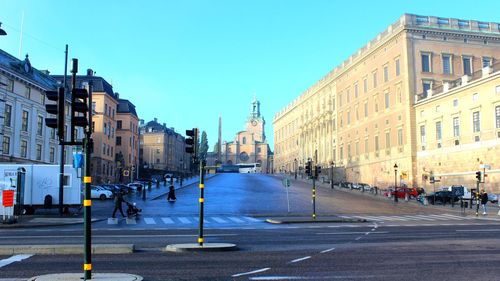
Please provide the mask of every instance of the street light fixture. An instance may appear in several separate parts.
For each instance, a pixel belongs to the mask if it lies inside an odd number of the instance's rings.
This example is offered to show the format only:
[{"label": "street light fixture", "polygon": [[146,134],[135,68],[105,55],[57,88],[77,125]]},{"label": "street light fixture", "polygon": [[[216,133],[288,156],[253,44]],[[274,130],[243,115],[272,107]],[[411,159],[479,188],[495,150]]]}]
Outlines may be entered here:
[{"label": "street light fixture", "polygon": [[395,183],[394,190],[395,188],[395,193],[394,202],[398,202],[398,198],[397,183],[397,171],[398,167],[396,163],[394,166]]},{"label": "street light fixture", "polygon": [[1,24],[2,24],[0,21],[0,36],[2,36],[7,35],[6,31],[1,28]]}]

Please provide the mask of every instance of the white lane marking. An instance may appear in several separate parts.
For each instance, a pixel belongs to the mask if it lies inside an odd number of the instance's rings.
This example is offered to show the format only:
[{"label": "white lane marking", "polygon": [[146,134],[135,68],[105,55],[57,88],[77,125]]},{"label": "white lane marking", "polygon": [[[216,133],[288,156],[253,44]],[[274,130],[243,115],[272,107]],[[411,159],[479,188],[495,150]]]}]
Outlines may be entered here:
[{"label": "white lane marking", "polygon": [[377,218],[383,219],[381,220],[395,221],[393,220],[398,221],[406,221],[406,219],[397,217],[395,216],[380,216]]},{"label": "white lane marking", "polygon": [[251,217],[245,216],[244,218],[249,221],[256,222],[261,222],[261,220]]},{"label": "white lane marking", "polygon": [[[316,233],[316,235],[337,235],[354,234],[364,234],[367,232],[327,232],[325,233]],[[370,232],[373,234],[385,234],[390,233],[387,231],[379,231],[375,232]]]},{"label": "white lane marking", "polygon": [[144,218],[145,223],[148,224],[156,224],[156,220],[155,222],[154,218]]},{"label": "white lane marking", "polygon": [[228,219],[233,221],[234,222],[239,223],[243,223],[244,221],[236,217],[228,217]]},{"label": "white lane marking", "polygon": [[357,241],[359,240],[363,237],[358,237],[354,239]]},{"label": "white lane marking", "polygon": [[261,269],[260,269],[248,272],[240,273],[232,275],[232,277],[237,277],[247,275],[263,272],[268,270],[271,268],[263,268]]},{"label": "white lane marking", "polygon": [[166,217],[162,217],[161,220],[166,224],[172,224],[175,222],[170,218]]},{"label": "white lane marking", "polygon": [[178,217],[178,219],[182,222],[180,223],[187,224],[192,222],[188,219],[189,218],[184,217]]},{"label": "white lane marking", "polygon": [[354,216],[355,218],[359,218],[368,220],[381,221],[383,220],[377,217],[371,216]]},{"label": "white lane marking", "polygon": [[472,229],[468,230],[456,230],[456,232],[496,232],[500,231],[500,229]]},{"label": "white lane marking", "polygon": [[8,265],[15,262],[21,261],[30,257],[34,255],[31,254],[22,254],[18,255],[15,255],[10,257],[6,259],[0,260],[0,268]]},{"label": "white lane marking", "polygon": [[319,253],[326,253],[334,250],[336,248],[329,248],[331,249],[324,250]]},{"label": "white lane marking", "polygon": [[294,263],[309,259],[311,258],[311,256],[308,256],[304,257],[292,260],[291,262],[290,260],[290,263]]},{"label": "white lane marking", "polygon": [[222,218],[218,217],[211,217],[211,219],[212,219],[218,223],[227,223],[227,221]]}]

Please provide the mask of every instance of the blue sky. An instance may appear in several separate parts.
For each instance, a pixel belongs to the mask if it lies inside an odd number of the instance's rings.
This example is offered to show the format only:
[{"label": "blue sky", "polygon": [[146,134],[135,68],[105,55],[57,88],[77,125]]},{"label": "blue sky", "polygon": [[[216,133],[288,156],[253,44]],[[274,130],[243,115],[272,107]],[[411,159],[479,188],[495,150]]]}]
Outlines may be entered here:
[{"label": "blue sky", "polygon": [[[86,68],[91,68],[113,85],[115,91],[135,104],[140,118],[149,121],[155,117],[183,134],[185,129],[196,127],[207,132],[211,150],[217,139],[218,115],[223,117],[223,140],[233,140],[235,133],[243,129],[253,95],[261,101],[261,111],[266,120],[266,134],[273,150],[272,120],[275,113],[286,105],[405,13],[499,22],[500,1],[429,1],[425,0],[375,1],[295,0],[226,0],[172,1],[88,0],[84,1],[40,0],[0,0],[0,22],[9,35],[0,37],[0,48],[16,56],[23,58],[28,53],[33,66],[39,69],[47,69],[54,74],[62,74],[64,69],[64,45],[69,43],[69,56],[79,58],[81,75]],[[21,41],[21,21],[23,33]]]}]

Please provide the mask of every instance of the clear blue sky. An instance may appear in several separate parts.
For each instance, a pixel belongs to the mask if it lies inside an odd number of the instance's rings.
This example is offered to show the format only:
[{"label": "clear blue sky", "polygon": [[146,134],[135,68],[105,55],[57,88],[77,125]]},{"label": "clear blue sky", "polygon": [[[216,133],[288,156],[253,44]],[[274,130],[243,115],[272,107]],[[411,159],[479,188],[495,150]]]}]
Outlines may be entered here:
[{"label": "clear blue sky", "polygon": [[261,101],[261,111],[267,122],[266,132],[273,151],[272,121],[274,114],[405,13],[410,13],[486,21],[500,21],[498,0],[456,1],[401,0],[397,1],[271,0],[201,0],[197,1],[183,0],[162,1],[112,0],[61,1],[53,0],[0,0],[0,20],[9,36],[0,37],[0,48],[18,57],[20,46],[21,23],[24,14],[21,59],[27,52],[34,67],[49,70],[54,74],[62,74],[64,69],[64,45],[69,44],[69,55],[80,59],[80,74],[90,67],[114,86],[115,91],[135,104],[140,118],[148,121],[155,117],[183,134],[185,129],[196,127],[207,131],[210,149],[217,140],[218,115],[223,117],[223,139],[230,141],[238,131],[243,130],[253,94]]}]

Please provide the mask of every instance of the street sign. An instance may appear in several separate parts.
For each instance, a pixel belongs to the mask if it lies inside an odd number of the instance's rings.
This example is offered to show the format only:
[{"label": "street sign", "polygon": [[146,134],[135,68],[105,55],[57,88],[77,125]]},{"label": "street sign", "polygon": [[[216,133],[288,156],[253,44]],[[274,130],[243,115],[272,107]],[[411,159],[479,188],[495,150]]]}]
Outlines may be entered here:
[{"label": "street sign", "polygon": [[123,170],[123,176],[128,177],[129,175],[129,170]]},{"label": "street sign", "polygon": [[480,164],[480,169],[491,169],[491,165],[487,164]]},{"label": "street sign", "polygon": [[2,205],[5,207],[11,207],[13,206],[14,198],[14,190],[3,190],[2,195]]}]

